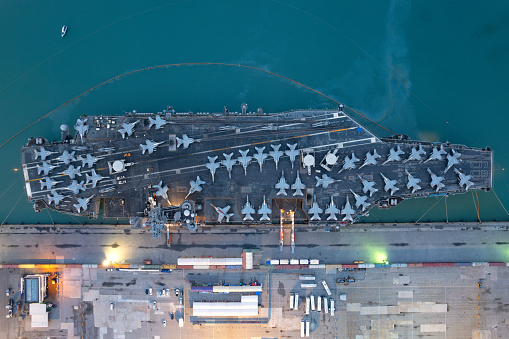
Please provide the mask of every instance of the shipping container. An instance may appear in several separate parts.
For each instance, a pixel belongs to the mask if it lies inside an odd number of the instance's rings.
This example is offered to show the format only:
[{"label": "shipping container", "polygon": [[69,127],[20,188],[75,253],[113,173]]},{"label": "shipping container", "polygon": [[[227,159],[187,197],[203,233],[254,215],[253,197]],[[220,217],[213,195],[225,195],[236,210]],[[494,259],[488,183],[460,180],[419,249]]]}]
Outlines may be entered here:
[{"label": "shipping container", "polygon": [[[358,268],[358,264],[342,264],[342,268]],[[376,264],[375,265],[376,267]]]},{"label": "shipping container", "polygon": [[300,264],[301,265],[309,265],[309,260],[307,259],[301,259],[299,260]]},{"label": "shipping container", "polygon": [[294,294],[292,293],[290,293],[290,310],[293,310],[294,306]]},{"label": "shipping container", "polygon": [[323,297],[319,296],[317,298],[317,311],[320,312],[321,312],[322,306],[322,298]]},{"label": "shipping container", "polygon": [[306,297],[306,315],[309,315],[310,307],[310,298],[308,297]]},{"label": "shipping container", "polygon": [[311,311],[315,311],[315,299],[313,295],[310,296],[311,306]]},{"label": "shipping container", "polygon": [[322,284],[328,295],[331,296],[332,293],[331,292],[326,282],[324,281],[326,280],[322,280]]},{"label": "shipping container", "polygon": [[299,275],[299,280],[314,280],[316,279],[315,276],[311,275]]},{"label": "shipping container", "polygon": [[302,283],[300,284],[301,288],[315,288],[317,286],[316,283]]},{"label": "shipping container", "polygon": [[305,324],[304,320],[301,320],[301,337],[304,337],[305,335]]},{"label": "shipping container", "polygon": [[326,313],[328,313],[328,301],[327,297],[323,297],[323,301],[324,311]]},{"label": "shipping container", "polygon": [[298,310],[299,306],[299,296],[297,292],[295,295],[295,302],[294,309],[297,310]]},{"label": "shipping container", "polygon": [[277,259],[274,259],[270,260],[270,265],[279,265],[279,260]]},{"label": "shipping container", "polygon": [[335,315],[335,303],[334,299],[331,299],[330,302],[331,303],[330,310],[330,315],[333,316]]},{"label": "shipping container", "polygon": [[318,265],[319,264],[319,260],[317,259],[311,259],[309,263],[314,265]]},{"label": "shipping container", "polygon": [[290,261],[290,265],[299,265],[299,260],[297,259],[291,259]]},{"label": "shipping container", "polygon": [[309,337],[310,331],[310,321],[308,320],[306,320],[306,330],[305,328],[306,337]]},{"label": "shipping container", "polygon": [[287,259],[281,259],[280,261],[280,265],[289,265],[289,260]]}]

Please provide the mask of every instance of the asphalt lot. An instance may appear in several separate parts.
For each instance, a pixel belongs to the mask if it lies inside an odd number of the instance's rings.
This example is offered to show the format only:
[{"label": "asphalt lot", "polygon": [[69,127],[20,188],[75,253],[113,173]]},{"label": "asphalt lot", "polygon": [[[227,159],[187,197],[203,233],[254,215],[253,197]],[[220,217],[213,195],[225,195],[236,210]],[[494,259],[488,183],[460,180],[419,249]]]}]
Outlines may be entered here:
[{"label": "asphalt lot", "polygon": [[[471,338],[509,338],[509,326],[506,322],[509,300],[509,271],[507,267],[480,266],[475,267],[421,268],[383,268],[344,272],[320,269],[299,271],[277,270],[230,271],[226,270],[176,270],[171,273],[108,271],[104,269],[77,268],[61,270],[62,290],[54,309],[50,311],[49,329],[31,329],[31,316],[19,321],[19,311],[9,322],[2,332],[3,338],[29,338],[34,337],[123,339],[142,338],[255,338],[259,337],[282,338],[300,338],[300,320],[310,320],[310,338],[354,338],[358,336],[378,338]],[[268,318],[268,322],[260,324],[239,324],[193,325],[190,321],[193,300],[223,301],[240,299],[239,294],[206,294],[190,292],[190,282],[226,282],[233,284],[253,279],[263,283],[263,292],[259,299],[259,318]],[[336,311],[334,316],[316,311],[305,314],[305,296],[328,296],[319,282],[326,279],[332,293],[327,299],[335,298]],[[18,280],[22,273],[36,273],[37,269],[1,269],[0,274],[0,288],[6,280]],[[303,273],[316,276],[317,287],[303,288],[298,277]],[[289,310],[290,293],[299,294],[300,301],[298,310]],[[339,285],[336,280],[348,275],[357,281]],[[182,305],[174,292],[174,288],[182,288],[184,292]],[[183,327],[179,327],[177,320],[181,315],[185,319]],[[170,294],[160,295],[162,288],[170,288]],[[345,294],[346,300],[340,301],[340,294]],[[152,287],[152,295],[146,293]]]},{"label": "asphalt lot", "polygon": [[145,259],[152,259],[154,263],[176,263],[178,257],[203,256],[215,256],[219,257],[240,256],[243,248],[258,248],[261,252],[261,260],[284,258],[318,258],[324,263],[345,263],[361,260],[368,262],[380,262],[384,259],[394,262],[450,262],[509,261],[509,233],[504,223],[495,227],[472,227],[465,229],[458,227],[453,230],[432,228],[423,226],[410,228],[386,227],[347,228],[339,232],[326,232],[322,230],[296,231],[296,247],[293,256],[287,240],[281,253],[279,246],[279,230],[229,230],[203,231],[192,234],[186,231],[172,235],[172,246],[167,248],[165,238],[153,239],[150,233],[144,230],[113,229],[45,228],[22,227],[18,228],[6,227],[0,229],[0,263],[101,263],[106,259],[117,262],[140,263]]}]

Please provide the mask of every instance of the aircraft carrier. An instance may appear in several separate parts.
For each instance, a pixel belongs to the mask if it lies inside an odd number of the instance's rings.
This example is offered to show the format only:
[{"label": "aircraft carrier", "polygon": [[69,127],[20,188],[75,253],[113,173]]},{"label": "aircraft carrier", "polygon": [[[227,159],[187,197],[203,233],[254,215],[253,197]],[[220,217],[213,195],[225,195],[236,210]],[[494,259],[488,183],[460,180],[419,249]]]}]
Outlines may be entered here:
[{"label": "aircraft carrier", "polygon": [[342,104],[335,110],[297,110],[280,113],[249,112],[245,103],[239,112],[229,112],[226,106],[221,113],[176,112],[171,106],[162,112],[146,113],[131,112],[121,116],[81,116],[74,127],[76,134],[71,136],[67,125],[61,125],[62,136],[59,142],[50,142],[43,137],[33,138],[22,149],[22,166],[27,196],[37,212],[46,207],[67,214],[130,220],[131,227],[151,227],[154,237],[160,236],[163,227],[186,227],[190,230],[219,224],[244,225],[279,224],[282,218],[290,218],[297,224],[343,225],[354,222],[374,206],[391,207],[408,198],[462,193],[468,190],[489,190],[492,185],[492,151],[451,144],[413,141],[403,134],[380,139],[345,113]]}]

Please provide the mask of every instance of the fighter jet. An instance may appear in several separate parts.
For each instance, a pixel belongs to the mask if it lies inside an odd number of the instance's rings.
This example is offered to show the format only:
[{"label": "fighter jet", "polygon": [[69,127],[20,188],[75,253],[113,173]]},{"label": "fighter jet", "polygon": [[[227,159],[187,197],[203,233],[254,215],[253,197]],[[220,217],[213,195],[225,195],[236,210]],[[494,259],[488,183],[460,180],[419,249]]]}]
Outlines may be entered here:
[{"label": "fighter jet", "polygon": [[299,196],[303,196],[303,194],[302,190],[305,189],[305,185],[302,182],[300,178],[299,173],[297,173],[297,176],[295,182],[291,187],[296,192],[292,195],[294,196],[299,195]]},{"label": "fighter jet", "polygon": [[149,129],[153,126],[155,125],[155,129],[157,130],[161,128],[163,126],[168,123],[167,121],[163,119],[158,115],[156,115],[155,118],[149,117]]},{"label": "fighter jet", "polygon": [[377,163],[377,159],[382,157],[377,153],[376,149],[373,150],[373,155],[369,152],[366,153],[366,157],[364,162],[359,168],[359,169],[365,167],[363,166],[372,165],[376,165]]},{"label": "fighter jet", "polygon": [[188,137],[187,134],[183,134],[181,139],[177,137],[177,147],[179,147],[183,144],[183,148],[186,149],[190,146],[189,145],[195,142],[199,141],[199,140],[192,138]]},{"label": "fighter jet", "polygon": [[79,166],[76,168],[72,165],[70,165],[67,169],[62,172],[60,172],[60,174],[67,175],[71,178],[69,179],[74,179],[76,175],[77,176],[80,176],[81,174],[80,172],[81,166]]},{"label": "fighter jet", "polygon": [[83,211],[83,212],[88,209],[88,204],[90,200],[95,196],[93,195],[87,198],[77,198],[78,202],[77,204],[73,204],[79,214],[80,213]]},{"label": "fighter jet", "polygon": [[391,148],[390,151],[389,155],[386,161],[383,162],[382,165],[392,161],[401,161],[400,155],[402,155],[405,153],[401,150],[400,145],[397,145],[397,149]]},{"label": "fighter jet", "polygon": [[328,174],[322,174],[322,178],[317,177],[319,176],[314,176],[317,181],[315,186],[318,187],[321,185],[325,190],[330,184],[331,184],[337,181],[342,181],[340,180],[335,180],[327,175]]},{"label": "fighter jet", "polygon": [[452,155],[447,154],[448,164],[445,170],[444,169],[444,174],[453,166],[460,163],[461,160],[459,159],[461,155],[461,153],[457,152],[453,149],[451,149],[452,153]]},{"label": "fighter jet", "polygon": [[160,196],[163,200],[168,200],[168,194],[167,196],[168,186],[163,186],[163,184],[162,180],[157,184],[153,186],[153,187],[157,189],[157,191],[155,193],[156,196]]},{"label": "fighter jet", "polygon": [[352,190],[350,188],[350,190],[354,196],[356,201],[356,208],[360,208],[358,207],[362,205],[362,211],[365,211],[366,209],[369,205],[366,201],[368,197],[366,196],[361,196],[357,194]]},{"label": "fighter jet", "polygon": [[185,199],[191,194],[195,192],[201,192],[202,190],[201,184],[202,185],[206,183],[207,182],[202,181],[198,175],[196,181],[192,180],[190,182],[190,189]]},{"label": "fighter jet", "polygon": [[269,156],[265,153],[262,152],[265,150],[265,146],[264,146],[260,148],[259,147],[255,147],[255,148],[257,152],[253,157],[257,160],[258,163],[260,168],[260,172],[262,172],[262,168],[264,160]]},{"label": "fighter jet", "polygon": [[81,181],[79,184],[76,180],[72,180],[71,184],[68,186],[64,188],[67,189],[71,191],[75,194],[77,194],[81,191],[85,191],[84,185],[84,181]]},{"label": "fighter jet", "polygon": [[357,176],[361,179],[363,186],[363,191],[365,194],[368,190],[370,194],[370,197],[372,197],[373,193],[377,192],[379,190],[375,188],[374,189],[375,182],[373,181],[369,181],[365,179],[364,179],[359,175]]},{"label": "fighter jet", "polygon": [[231,178],[231,173],[233,165],[236,163],[236,159],[231,160],[234,153],[227,154],[223,153],[223,155],[225,158],[225,160],[221,160],[221,164],[226,167],[226,168],[228,172],[230,180]]},{"label": "fighter jet", "polygon": [[237,161],[243,166],[245,173],[246,175],[247,173],[247,167],[249,163],[252,159],[252,157],[248,155],[249,151],[249,149],[245,150],[239,150],[241,156],[237,158]]},{"label": "fighter jet", "polygon": [[86,182],[87,184],[91,182],[92,182],[92,187],[96,187],[97,182],[108,177],[104,177],[100,175],[95,172],[95,169],[91,169],[92,173],[91,175],[86,174]]},{"label": "fighter jet", "polygon": [[55,190],[51,190],[51,191],[53,195],[47,195],[48,201],[49,205],[50,204],[53,202],[55,205],[56,206],[59,204],[64,197],[64,196],[56,192]]},{"label": "fighter jet", "polygon": [[52,180],[48,177],[44,177],[44,178],[40,180],[41,190],[42,190],[45,188],[49,190],[51,190],[51,189],[55,184],[60,183],[60,181],[56,181]]},{"label": "fighter jet", "polygon": [[142,154],[146,154],[145,153],[148,149],[148,153],[151,154],[152,154],[157,147],[158,146],[164,143],[165,141],[158,142],[154,142],[148,139],[146,139],[146,143],[145,144],[141,144],[139,145],[141,150],[142,150]]},{"label": "fighter jet", "polygon": [[437,192],[442,188],[446,186],[441,182],[445,178],[436,176],[428,167],[427,169],[428,173],[431,175],[431,179],[432,179],[430,184],[432,188],[436,186],[436,192]]},{"label": "fighter jet", "polygon": [[262,215],[260,219],[260,221],[267,220],[265,221],[270,221],[270,217],[267,215],[271,213],[271,209],[267,206],[265,195],[264,196],[263,203],[261,207],[258,210],[258,214],[260,214]]},{"label": "fighter jet", "polygon": [[423,162],[426,163],[433,160],[442,160],[442,155],[448,153],[443,149],[443,145],[440,145],[440,149],[437,149],[437,147],[433,147],[432,153],[431,153],[429,158],[428,159]]},{"label": "fighter jet", "polygon": [[244,221],[249,220],[254,220],[252,216],[250,215],[255,213],[255,211],[253,207],[249,201],[249,196],[247,196],[247,201],[244,207],[241,211],[242,214],[246,214],[245,215],[243,219]]},{"label": "fighter jet", "polygon": [[292,166],[292,170],[294,166],[294,162],[296,157],[299,153],[299,152],[297,149],[296,151],[297,143],[294,144],[287,144],[287,145],[289,149],[285,151],[285,153],[290,159]]},{"label": "fighter jet", "polygon": [[46,177],[47,176],[49,172],[53,169],[57,167],[58,166],[50,165],[47,161],[43,161],[42,165],[37,165],[37,170],[38,174],[41,174],[42,171]]},{"label": "fighter jet", "polygon": [[122,123],[122,128],[120,128],[119,127],[118,132],[122,134],[122,138],[125,139],[126,133],[129,137],[130,136],[133,134],[135,125],[141,120],[136,120],[135,122],[131,123]]},{"label": "fighter jet", "polygon": [[89,128],[89,125],[84,124],[87,122],[87,118],[83,119],[79,118],[79,120],[78,118],[75,127],[74,125],[75,130],[79,133],[81,139],[83,142],[83,138],[87,132]]},{"label": "fighter jet", "polygon": [[391,196],[397,191],[400,189],[397,186],[396,188],[397,180],[391,180],[389,179],[381,173],[380,173],[384,180],[385,184],[384,190],[387,192],[390,190],[391,190]]},{"label": "fighter jet", "polygon": [[341,214],[345,215],[344,219],[343,217],[343,221],[348,221],[353,222],[353,220],[352,215],[355,214],[355,211],[351,206],[349,202],[349,198],[347,195],[346,202],[346,203],[344,207],[341,211]]},{"label": "fighter jet", "polygon": [[348,170],[357,168],[355,162],[360,161],[355,155],[353,151],[352,154],[351,159],[349,156],[345,156],[345,158],[343,162],[343,166],[339,172],[338,173],[342,172],[344,170]]},{"label": "fighter jet", "polygon": [[287,194],[285,190],[289,188],[290,187],[287,183],[284,176],[284,170],[280,179],[277,184],[276,182],[275,188],[279,190],[277,194],[278,195],[284,195],[286,196]]},{"label": "fighter jet", "polygon": [[213,183],[215,179],[215,172],[220,165],[220,163],[216,163],[215,161],[217,160],[218,156],[216,156],[212,157],[208,156],[209,163],[205,164],[206,167],[210,170],[212,177]]},{"label": "fighter jet", "polygon": [[340,213],[340,211],[336,206],[332,196],[331,197],[331,202],[328,206],[325,211],[326,214],[329,214],[327,220],[337,220],[337,218],[336,214]]},{"label": "fighter jet", "polygon": [[38,151],[35,149],[34,148],[35,157],[36,161],[39,156],[43,161],[47,159],[46,158],[52,154],[58,153],[59,152],[47,151],[44,147],[40,147],[40,151]]},{"label": "fighter jet", "polygon": [[323,212],[323,209],[321,209],[316,201],[316,194],[314,197],[314,201],[312,206],[307,213],[312,214],[312,215],[310,219],[311,221],[314,220],[321,220],[321,217],[318,215]]},{"label": "fighter jet", "polygon": [[279,150],[282,144],[274,145],[271,144],[272,151],[269,151],[269,155],[274,159],[276,167],[276,171],[278,167],[278,163],[280,158],[283,154],[283,152]]},{"label": "fighter jet", "polygon": [[461,187],[465,186],[465,190],[469,190],[471,186],[474,186],[474,183],[470,181],[471,177],[470,175],[466,175],[461,172],[455,168],[454,170],[458,175],[459,183],[460,187]]},{"label": "fighter jet", "polygon": [[406,174],[407,174],[408,178],[407,188],[410,189],[412,188],[412,194],[422,188],[417,184],[422,181],[418,178],[414,178],[407,170],[405,170]]},{"label": "fighter jet", "polygon": [[231,217],[235,214],[233,213],[227,213],[231,207],[228,205],[223,208],[220,208],[215,206],[212,204],[210,205],[217,211],[218,215],[218,222],[222,222],[223,218],[226,218],[226,222],[229,222],[230,217]]},{"label": "fighter jet", "polygon": [[89,154],[88,153],[84,159],[83,156],[80,156],[79,159],[82,163],[82,167],[85,167],[86,164],[89,168],[92,168],[95,163],[100,159],[103,157],[94,157]]},{"label": "fighter jet", "polygon": [[419,147],[418,151],[415,147],[412,147],[411,153],[409,157],[405,160],[402,162],[405,163],[412,160],[422,161],[420,160],[422,159],[421,155],[426,155],[426,153],[422,147],[421,143],[420,145],[419,143]]},{"label": "fighter jet", "polygon": [[71,161],[75,161],[76,160],[74,156],[75,152],[76,151],[74,151],[70,153],[66,150],[64,151],[63,151],[62,155],[56,158],[55,160],[59,160],[64,162],[64,164],[69,165]]}]

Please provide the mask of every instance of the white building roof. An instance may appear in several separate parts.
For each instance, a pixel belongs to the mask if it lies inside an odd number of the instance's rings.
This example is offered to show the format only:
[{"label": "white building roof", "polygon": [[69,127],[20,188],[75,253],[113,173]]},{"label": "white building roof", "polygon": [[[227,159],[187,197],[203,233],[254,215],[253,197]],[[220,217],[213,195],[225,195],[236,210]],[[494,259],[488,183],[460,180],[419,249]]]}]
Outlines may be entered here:
[{"label": "white building roof", "polygon": [[46,304],[42,304],[32,303],[29,307],[29,312],[32,318],[31,325],[31,327],[48,327],[48,314],[46,311]]},{"label": "white building roof", "polygon": [[258,296],[254,295],[255,296],[241,296],[241,302],[193,302],[193,316],[211,317],[212,316],[222,317],[229,316],[258,316]]}]

